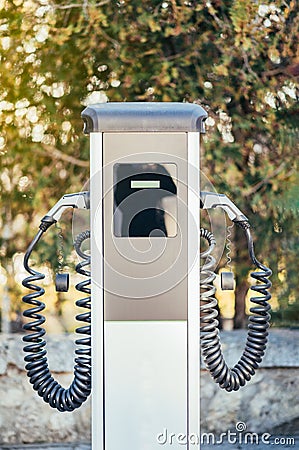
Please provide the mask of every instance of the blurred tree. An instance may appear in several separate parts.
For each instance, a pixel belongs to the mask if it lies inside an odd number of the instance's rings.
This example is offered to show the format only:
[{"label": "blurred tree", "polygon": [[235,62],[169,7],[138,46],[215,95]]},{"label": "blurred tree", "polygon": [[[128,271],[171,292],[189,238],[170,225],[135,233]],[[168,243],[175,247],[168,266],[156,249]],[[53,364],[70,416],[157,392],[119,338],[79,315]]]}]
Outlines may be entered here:
[{"label": "blurred tree", "polygon": [[[274,293],[283,293],[284,303],[292,302],[298,285],[295,254],[299,239],[295,219],[299,217],[297,168],[298,158],[296,113],[297,85],[299,62],[297,43],[299,15],[297,1],[266,1],[234,0],[226,1],[140,0],[58,2],[51,0],[0,0],[1,85],[0,90],[1,225],[0,242],[3,267],[7,266],[16,252],[23,250],[34,232],[37,212],[39,217],[65,192],[80,189],[88,177],[88,140],[82,134],[81,111],[84,105],[101,101],[184,101],[199,103],[209,111],[202,165],[204,171],[214,184],[217,190],[228,194],[252,220],[258,237],[257,254],[274,269]],[[247,254],[238,244],[235,260],[238,282],[235,327],[244,325],[248,266]],[[241,237],[237,231],[236,238],[239,244]]]}]

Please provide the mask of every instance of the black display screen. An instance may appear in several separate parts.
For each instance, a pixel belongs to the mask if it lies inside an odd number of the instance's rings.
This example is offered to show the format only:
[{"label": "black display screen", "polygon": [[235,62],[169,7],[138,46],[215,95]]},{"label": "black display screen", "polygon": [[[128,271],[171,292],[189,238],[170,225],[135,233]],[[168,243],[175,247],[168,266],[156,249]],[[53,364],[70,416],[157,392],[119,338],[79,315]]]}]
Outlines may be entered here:
[{"label": "black display screen", "polygon": [[174,237],[177,233],[177,202],[176,165],[172,163],[167,164],[147,163],[140,163],[136,164],[114,164],[114,217],[113,221],[114,235],[118,237]]}]

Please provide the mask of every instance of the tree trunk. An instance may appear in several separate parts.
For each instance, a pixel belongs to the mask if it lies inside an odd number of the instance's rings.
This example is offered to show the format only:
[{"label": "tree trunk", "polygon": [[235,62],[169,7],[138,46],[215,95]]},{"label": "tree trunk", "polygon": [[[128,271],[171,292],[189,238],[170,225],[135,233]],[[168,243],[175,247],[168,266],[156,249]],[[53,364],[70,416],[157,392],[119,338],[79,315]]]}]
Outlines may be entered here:
[{"label": "tree trunk", "polygon": [[245,310],[245,301],[247,292],[249,287],[247,282],[244,278],[243,280],[238,283],[237,281],[237,283],[235,295],[235,308],[234,325],[234,329],[238,329],[247,327],[246,326],[247,320]]},{"label": "tree trunk", "polygon": [[250,265],[248,256],[247,251],[247,243],[244,234],[243,230],[237,226],[235,229],[235,239],[236,259],[235,263],[236,267],[236,281],[235,304],[234,329],[238,329],[246,327],[247,320],[246,316],[245,301],[247,292],[249,288],[249,285],[247,281],[247,278]]},{"label": "tree trunk", "polygon": [[6,284],[4,288],[4,291],[2,300],[2,304],[1,325],[1,330],[3,334],[9,334],[10,332],[10,299],[9,292],[7,284]]}]

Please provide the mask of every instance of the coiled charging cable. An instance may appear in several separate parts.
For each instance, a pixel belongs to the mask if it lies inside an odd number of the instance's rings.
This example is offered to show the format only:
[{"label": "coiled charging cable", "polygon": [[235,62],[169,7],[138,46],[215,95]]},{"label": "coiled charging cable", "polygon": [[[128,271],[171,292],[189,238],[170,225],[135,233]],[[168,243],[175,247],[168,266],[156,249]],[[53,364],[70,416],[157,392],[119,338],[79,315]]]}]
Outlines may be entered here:
[{"label": "coiled charging cable", "polygon": [[85,240],[90,238],[90,232],[86,231],[78,235],[74,242],[74,246],[78,254],[83,260],[76,265],[76,272],[89,278],[77,284],[76,289],[81,292],[88,294],[88,296],[75,302],[77,306],[89,310],[76,316],[76,320],[90,324],[76,329],[76,333],[87,336],[76,340],[75,344],[80,347],[75,350],[74,378],[69,388],[65,389],[53,378],[49,369],[47,358],[46,342],[43,338],[46,332],[42,326],[46,319],[41,313],[45,308],[45,304],[39,298],[45,294],[45,290],[34,282],[44,280],[45,275],[33,269],[29,263],[30,256],[44,233],[55,220],[47,216],[41,224],[39,231],[27,249],[24,260],[24,267],[31,274],[22,282],[23,286],[34,291],[22,297],[24,303],[34,306],[22,313],[25,317],[33,320],[22,327],[31,333],[24,336],[23,340],[26,344],[23,350],[27,354],[24,359],[26,363],[25,369],[34,390],[52,407],[62,412],[71,411],[80,407],[90,394],[91,390],[91,343],[90,284],[90,270],[86,270],[90,263],[90,256],[81,250],[81,245]]},{"label": "coiled charging cable", "polygon": [[255,256],[253,242],[248,221],[235,221],[245,232],[247,240],[249,255],[252,262],[260,271],[251,273],[251,277],[261,283],[251,286],[251,290],[256,291],[259,295],[250,298],[251,303],[258,306],[253,306],[250,310],[251,314],[249,318],[247,340],[242,356],[233,368],[229,368],[225,360],[222,352],[217,319],[218,313],[216,309],[217,303],[215,296],[216,289],[213,284],[216,275],[214,272],[216,264],[215,258],[211,254],[216,244],[213,234],[207,230],[201,229],[200,235],[208,242],[209,246],[207,250],[201,253],[201,257],[204,261],[200,271],[201,280],[200,283],[200,296],[201,304],[200,308],[201,318],[201,350],[204,362],[212,377],[219,386],[229,392],[236,391],[247,382],[251,379],[262,360],[267,343],[268,329],[270,325],[270,306],[268,302],[271,296],[268,290],[272,285],[268,278],[272,275],[271,270],[257,260]]}]

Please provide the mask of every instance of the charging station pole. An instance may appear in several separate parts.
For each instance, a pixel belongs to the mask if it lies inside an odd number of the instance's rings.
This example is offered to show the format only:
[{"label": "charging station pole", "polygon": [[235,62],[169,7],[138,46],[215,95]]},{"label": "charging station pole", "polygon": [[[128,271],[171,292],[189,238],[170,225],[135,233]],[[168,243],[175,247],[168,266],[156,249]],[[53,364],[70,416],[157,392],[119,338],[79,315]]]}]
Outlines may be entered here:
[{"label": "charging station pole", "polygon": [[195,441],[199,434],[199,212],[199,177],[200,133],[204,132],[204,120],[208,115],[199,105],[185,103],[108,103],[88,106],[82,113],[86,133],[90,134],[91,180],[90,186],[91,200],[92,346],[92,450],[154,450],[162,448],[181,449],[199,448]]}]

